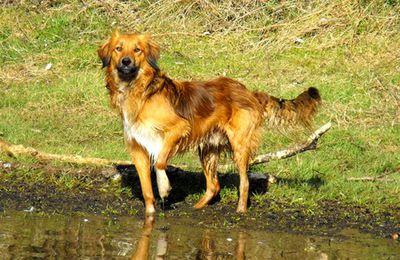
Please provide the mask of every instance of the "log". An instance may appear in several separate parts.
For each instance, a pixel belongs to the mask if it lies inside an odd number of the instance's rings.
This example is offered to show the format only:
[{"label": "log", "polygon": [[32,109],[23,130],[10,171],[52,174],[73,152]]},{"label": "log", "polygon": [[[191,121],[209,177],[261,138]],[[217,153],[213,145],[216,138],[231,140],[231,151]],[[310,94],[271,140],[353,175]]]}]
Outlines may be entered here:
[{"label": "log", "polygon": [[349,177],[345,179],[348,181],[373,181],[371,182],[380,181],[386,181],[384,182],[394,181],[391,179],[387,179],[386,177],[392,174],[396,173],[400,173],[400,168],[399,168],[394,171],[390,172],[386,172],[378,176],[371,176],[353,177]]},{"label": "log", "polygon": [[[87,164],[101,166],[126,165],[132,164],[130,161],[116,160],[112,160],[97,158],[84,157],[77,155],[68,155],[47,153],[39,151],[31,147],[26,147],[22,145],[14,145],[0,139],[0,150],[2,150],[14,157],[23,156],[30,156],[40,160],[50,161],[53,160],[77,164]],[[317,129],[304,143],[282,150],[257,156],[250,162],[250,166],[268,162],[272,160],[288,158],[303,152],[316,149],[319,138],[331,128],[332,124],[330,122]],[[220,170],[228,169],[234,166],[232,164],[219,165]]]},{"label": "log", "polygon": [[348,181],[373,181],[371,182],[380,181],[392,181],[392,180],[384,178],[373,177],[369,176],[366,176],[362,177],[350,177],[345,179]]},{"label": "log", "polygon": [[84,157],[77,155],[71,155],[55,154],[43,152],[37,150],[31,147],[26,147],[22,145],[16,145],[10,144],[5,141],[0,139],[0,149],[7,153],[8,155],[13,157],[24,156],[30,156],[35,158],[39,160],[50,161],[54,160],[59,161],[70,163],[79,164],[85,164],[101,166],[110,166],[124,164],[130,164],[130,161],[116,160],[112,160],[97,158]]},{"label": "log", "polygon": [[268,162],[275,159],[283,159],[291,157],[295,155],[309,150],[313,150],[317,148],[317,143],[320,137],[328,131],[332,125],[330,121],[315,131],[304,143],[294,146],[290,148],[271,153],[256,156],[250,163],[250,165],[255,165]]}]

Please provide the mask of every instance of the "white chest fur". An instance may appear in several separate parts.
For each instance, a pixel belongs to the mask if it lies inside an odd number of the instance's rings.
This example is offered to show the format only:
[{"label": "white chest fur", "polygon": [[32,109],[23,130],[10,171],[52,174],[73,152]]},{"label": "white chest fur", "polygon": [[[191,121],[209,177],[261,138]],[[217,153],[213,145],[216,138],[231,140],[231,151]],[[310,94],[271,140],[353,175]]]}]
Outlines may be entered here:
[{"label": "white chest fur", "polygon": [[130,122],[129,118],[125,111],[123,113],[123,117],[124,130],[127,140],[134,140],[148,151],[149,154],[152,158],[155,163],[162,148],[163,142],[162,137],[155,127],[151,125],[146,125],[145,123],[137,122]]}]

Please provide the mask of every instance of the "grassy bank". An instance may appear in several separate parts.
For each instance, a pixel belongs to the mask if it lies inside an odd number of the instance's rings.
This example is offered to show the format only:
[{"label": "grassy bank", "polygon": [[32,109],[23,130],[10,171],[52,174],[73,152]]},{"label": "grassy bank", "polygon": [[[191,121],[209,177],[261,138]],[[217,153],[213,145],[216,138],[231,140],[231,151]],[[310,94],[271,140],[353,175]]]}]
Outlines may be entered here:
[{"label": "grassy bank", "polygon": [[[319,87],[324,102],[315,125],[331,121],[335,126],[322,138],[318,151],[308,152],[283,161],[275,161],[251,170],[258,172],[270,172],[284,180],[272,187],[269,193],[255,196],[258,201],[274,200],[296,205],[314,206],[325,200],[337,200],[370,208],[378,211],[400,205],[400,33],[400,4],[396,1],[317,1],[309,2],[288,1],[281,3],[258,1],[173,1],[161,0],[151,4],[146,2],[90,1],[49,1],[1,5],[0,13],[0,137],[14,143],[33,147],[48,152],[114,159],[128,159],[123,143],[120,122],[110,109],[100,64],[96,51],[114,28],[151,33],[162,48],[160,67],[173,77],[180,79],[208,79],[218,75],[224,75],[240,80],[252,89],[262,90],[276,96],[290,98],[310,86]],[[274,130],[267,127],[260,152],[275,150],[302,140],[310,133],[304,130]],[[173,160],[177,164],[187,164],[192,169],[200,169],[197,160],[191,153]],[[346,181],[347,177],[377,176],[387,174],[387,181],[371,182]],[[10,160],[5,154],[0,154],[0,161]]]}]

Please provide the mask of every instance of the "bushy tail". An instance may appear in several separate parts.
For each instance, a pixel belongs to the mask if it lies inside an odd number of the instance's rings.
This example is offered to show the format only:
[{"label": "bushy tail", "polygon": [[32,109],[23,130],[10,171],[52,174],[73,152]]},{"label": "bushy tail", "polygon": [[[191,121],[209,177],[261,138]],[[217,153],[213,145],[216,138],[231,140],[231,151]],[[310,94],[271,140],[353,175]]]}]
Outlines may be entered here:
[{"label": "bushy tail", "polygon": [[305,126],[309,127],[315,113],[316,113],[318,105],[321,101],[321,98],[318,89],[311,87],[306,91],[305,91],[295,98],[291,100],[287,100],[274,97],[262,92],[254,92],[254,95],[262,105],[264,108],[264,115],[265,119],[269,121],[272,125],[293,124],[301,124]]}]

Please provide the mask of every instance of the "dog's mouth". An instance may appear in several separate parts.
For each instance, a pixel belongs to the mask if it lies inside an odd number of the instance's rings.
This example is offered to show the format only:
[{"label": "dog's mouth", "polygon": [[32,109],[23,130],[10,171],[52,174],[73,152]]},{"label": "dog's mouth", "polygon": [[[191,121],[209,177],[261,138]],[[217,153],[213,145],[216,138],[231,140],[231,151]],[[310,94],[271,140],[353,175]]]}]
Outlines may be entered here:
[{"label": "dog's mouth", "polygon": [[119,78],[124,81],[131,81],[137,77],[139,69],[138,67],[130,65],[126,66],[127,65],[118,65],[117,68]]}]

